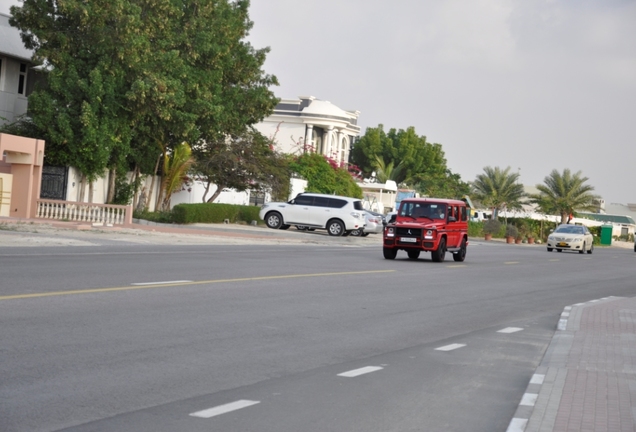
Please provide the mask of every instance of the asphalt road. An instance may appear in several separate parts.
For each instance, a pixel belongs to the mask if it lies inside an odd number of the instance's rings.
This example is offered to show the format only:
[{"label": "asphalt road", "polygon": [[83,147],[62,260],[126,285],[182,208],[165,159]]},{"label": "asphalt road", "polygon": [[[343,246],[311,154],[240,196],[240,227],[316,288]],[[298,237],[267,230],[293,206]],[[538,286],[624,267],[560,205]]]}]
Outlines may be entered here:
[{"label": "asphalt road", "polygon": [[357,431],[505,431],[532,375],[550,341],[564,306],[609,296],[636,296],[633,274],[634,252],[626,249],[596,248],[593,255],[547,252],[543,246],[472,242],[465,263],[432,263],[428,254],[413,262],[402,252],[394,262],[382,259],[381,246],[370,241],[353,244],[274,246],[270,245],[180,246],[107,245],[98,247],[0,248],[0,431],[101,431],[224,431],[294,432]]}]

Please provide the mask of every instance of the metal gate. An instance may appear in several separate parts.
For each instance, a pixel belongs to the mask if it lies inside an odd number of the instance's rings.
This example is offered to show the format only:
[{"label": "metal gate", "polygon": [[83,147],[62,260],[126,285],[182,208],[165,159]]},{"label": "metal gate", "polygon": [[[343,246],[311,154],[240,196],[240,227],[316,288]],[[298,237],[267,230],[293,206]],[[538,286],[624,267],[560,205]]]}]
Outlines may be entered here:
[{"label": "metal gate", "polygon": [[66,200],[68,177],[68,167],[48,166],[42,166],[42,176],[40,198],[45,199],[49,199]]}]

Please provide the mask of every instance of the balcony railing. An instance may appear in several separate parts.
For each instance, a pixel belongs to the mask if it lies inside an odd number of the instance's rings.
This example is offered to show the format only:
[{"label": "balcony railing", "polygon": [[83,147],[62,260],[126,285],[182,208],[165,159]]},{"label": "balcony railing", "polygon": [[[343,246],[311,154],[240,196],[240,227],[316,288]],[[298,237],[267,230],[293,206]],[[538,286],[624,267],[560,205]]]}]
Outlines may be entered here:
[{"label": "balcony railing", "polygon": [[96,225],[132,225],[132,206],[87,203],[53,200],[37,199],[37,207],[36,218],[64,221],[90,223]]}]

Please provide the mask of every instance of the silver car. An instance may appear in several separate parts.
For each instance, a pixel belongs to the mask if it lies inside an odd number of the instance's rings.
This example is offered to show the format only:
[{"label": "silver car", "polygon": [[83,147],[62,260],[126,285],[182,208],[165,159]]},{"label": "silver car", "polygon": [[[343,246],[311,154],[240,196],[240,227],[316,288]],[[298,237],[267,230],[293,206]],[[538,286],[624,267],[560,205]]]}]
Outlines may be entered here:
[{"label": "silver car", "polygon": [[564,250],[577,251],[582,254],[586,252],[589,254],[593,254],[593,236],[586,226],[578,225],[560,224],[549,236],[547,242],[547,251],[550,252],[555,248],[559,253]]},{"label": "silver car", "polygon": [[351,234],[353,236],[361,236],[365,237],[372,233],[378,234],[383,232],[384,228],[386,224],[384,215],[370,210],[365,210],[365,224],[364,228],[352,231]]}]

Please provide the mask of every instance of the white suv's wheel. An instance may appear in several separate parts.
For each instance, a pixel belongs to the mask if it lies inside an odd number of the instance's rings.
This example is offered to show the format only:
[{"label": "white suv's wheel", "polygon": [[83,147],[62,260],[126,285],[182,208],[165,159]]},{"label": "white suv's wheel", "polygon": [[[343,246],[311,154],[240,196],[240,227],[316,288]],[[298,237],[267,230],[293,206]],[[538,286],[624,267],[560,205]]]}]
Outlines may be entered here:
[{"label": "white suv's wheel", "polygon": [[271,212],[266,215],[265,220],[266,225],[270,228],[274,229],[278,229],[282,226],[283,222],[283,220],[281,214],[277,212]]},{"label": "white suv's wheel", "polygon": [[335,220],[331,220],[333,221],[329,221],[327,226],[327,230],[330,236],[342,236],[344,232],[345,231],[344,226],[341,221]]}]

